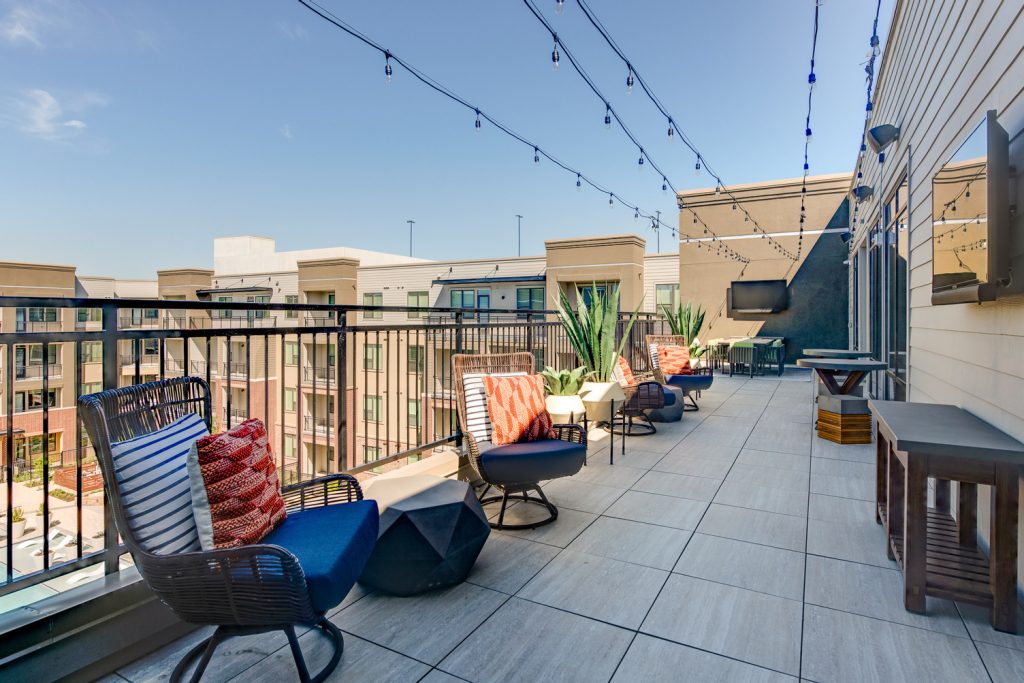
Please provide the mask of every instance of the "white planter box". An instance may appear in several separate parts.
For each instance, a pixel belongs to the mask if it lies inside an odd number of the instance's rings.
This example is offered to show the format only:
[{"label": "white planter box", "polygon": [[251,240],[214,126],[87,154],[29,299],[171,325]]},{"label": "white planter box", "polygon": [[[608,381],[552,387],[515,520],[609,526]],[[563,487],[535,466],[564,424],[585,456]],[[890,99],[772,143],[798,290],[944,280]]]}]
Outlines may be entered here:
[{"label": "white planter box", "polygon": [[619,407],[626,398],[620,383],[614,382],[585,382],[582,386],[579,394],[586,408],[587,420],[594,422],[608,422],[611,418],[611,402],[614,401]]},{"label": "white planter box", "polygon": [[579,421],[583,418],[585,411],[585,406],[579,395],[558,396],[550,395],[545,398],[547,410],[554,424],[569,424]]}]

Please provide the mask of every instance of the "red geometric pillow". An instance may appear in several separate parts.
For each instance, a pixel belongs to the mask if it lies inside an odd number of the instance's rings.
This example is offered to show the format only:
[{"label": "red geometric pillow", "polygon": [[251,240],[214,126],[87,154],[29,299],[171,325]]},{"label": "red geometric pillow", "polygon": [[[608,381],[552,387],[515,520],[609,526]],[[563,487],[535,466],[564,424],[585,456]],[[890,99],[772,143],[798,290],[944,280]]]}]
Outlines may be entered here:
[{"label": "red geometric pillow", "polygon": [[619,370],[621,374],[622,380],[621,380],[624,386],[636,386],[637,381],[628,362],[619,354],[617,361]]},{"label": "red geometric pillow", "polygon": [[483,377],[487,400],[487,405],[493,428],[491,441],[494,445],[498,445],[555,438],[551,418],[547,411],[544,398],[544,386],[542,377],[538,375],[504,377],[487,375]]},{"label": "red geometric pillow", "polygon": [[668,346],[658,344],[657,351],[660,368],[664,374],[679,375],[691,375],[692,371],[690,363],[690,357],[689,348],[684,345],[674,345]]},{"label": "red geometric pillow", "polygon": [[229,548],[259,542],[285,519],[286,513],[274,462],[263,421],[251,418],[225,433],[201,437],[196,443],[196,454],[209,505],[209,517],[212,521],[212,540],[214,548]]}]

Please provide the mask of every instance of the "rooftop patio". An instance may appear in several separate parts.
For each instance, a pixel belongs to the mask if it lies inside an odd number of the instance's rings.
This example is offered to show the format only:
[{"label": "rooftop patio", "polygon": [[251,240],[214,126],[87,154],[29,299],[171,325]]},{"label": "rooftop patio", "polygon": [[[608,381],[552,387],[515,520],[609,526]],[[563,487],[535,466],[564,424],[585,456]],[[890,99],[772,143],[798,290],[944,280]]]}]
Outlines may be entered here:
[{"label": "rooftop patio", "polygon": [[[544,490],[561,511],[555,523],[531,531],[493,532],[467,583],[409,599],[368,593],[357,587],[330,617],[346,634],[346,654],[331,680],[372,681],[663,681],[673,680],[956,681],[1012,681],[1024,678],[1024,638],[993,631],[984,610],[929,597],[927,617],[907,612],[902,605],[903,583],[897,565],[886,558],[884,534],[874,515],[874,446],[835,445],[813,434],[813,390],[809,375],[789,371],[780,379],[719,376],[700,400],[701,410],[648,436],[629,438],[624,456],[615,442],[615,465],[610,465],[607,435],[592,431],[588,466],[575,476],[549,483]],[[295,666],[282,633],[232,640],[218,650],[203,680],[291,680]],[[164,681],[183,653],[209,632],[204,629],[119,670],[105,681]],[[321,635],[309,632],[300,638],[311,669],[323,665],[329,648]]]}]

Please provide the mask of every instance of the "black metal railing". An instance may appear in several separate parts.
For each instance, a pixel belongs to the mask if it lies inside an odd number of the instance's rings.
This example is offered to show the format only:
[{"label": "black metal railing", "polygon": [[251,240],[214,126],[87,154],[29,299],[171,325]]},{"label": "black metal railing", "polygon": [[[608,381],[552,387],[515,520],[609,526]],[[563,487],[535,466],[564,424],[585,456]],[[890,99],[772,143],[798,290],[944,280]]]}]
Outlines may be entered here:
[{"label": "black metal railing", "polygon": [[[43,365],[34,363],[33,364],[17,365],[15,369],[15,379],[22,380],[40,379],[43,375]],[[58,363],[51,363],[47,365],[46,371],[51,378],[57,378],[62,376],[62,365]]]},{"label": "black metal railing", "polygon": [[[213,388],[216,429],[227,429],[252,416],[263,420],[284,482],[307,479],[322,473],[347,472],[363,478],[454,446],[460,438],[451,378],[451,356],[456,353],[497,353],[531,351],[538,366],[575,367],[575,357],[562,328],[550,312],[327,305],[144,300],[0,297],[0,309],[25,307],[67,309],[70,321],[80,308],[101,310],[100,330],[0,331],[0,477],[6,490],[1,557],[0,596],[102,562],[105,574],[116,572],[123,550],[97,484],[103,481],[88,447],[57,449],[31,463],[31,477],[14,478],[25,471],[15,457],[31,439],[64,444],[85,444],[85,435],[74,406],[82,392],[140,383],[144,378],[177,376],[186,371],[207,380]],[[40,366],[41,387],[16,391],[39,392],[15,413],[15,344],[56,344],[56,360],[45,356]],[[662,320],[644,315],[635,325],[624,351],[637,372],[648,368],[642,335],[661,332]],[[14,523],[14,508],[41,508],[42,513],[56,512],[44,530]],[[139,319],[133,309],[159,309],[159,320],[189,320],[189,324],[142,326],[120,323]],[[365,319],[364,312],[382,313],[381,319]],[[57,368],[63,369],[61,381],[53,382]],[[102,362],[96,367],[96,342]],[[42,553],[23,552],[29,545]],[[60,553],[49,552],[59,543]]]}]

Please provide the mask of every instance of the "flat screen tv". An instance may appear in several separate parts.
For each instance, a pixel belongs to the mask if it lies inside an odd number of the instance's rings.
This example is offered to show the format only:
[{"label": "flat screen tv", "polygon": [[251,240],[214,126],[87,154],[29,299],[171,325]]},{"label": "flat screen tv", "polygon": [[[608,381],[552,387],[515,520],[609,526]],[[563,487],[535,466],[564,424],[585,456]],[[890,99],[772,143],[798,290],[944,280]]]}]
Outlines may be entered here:
[{"label": "flat screen tv", "polygon": [[933,195],[933,251],[932,304],[944,304],[989,301],[996,299],[1010,282],[1009,136],[996,120],[996,111],[987,111],[984,118],[934,176],[932,185]]},{"label": "flat screen tv", "polygon": [[727,292],[728,314],[775,313],[783,311],[788,307],[788,292],[786,280],[753,280],[749,281],[733,281]]}]

